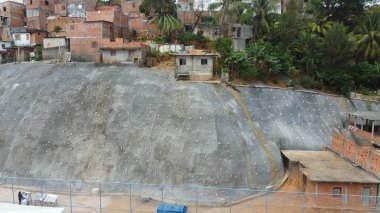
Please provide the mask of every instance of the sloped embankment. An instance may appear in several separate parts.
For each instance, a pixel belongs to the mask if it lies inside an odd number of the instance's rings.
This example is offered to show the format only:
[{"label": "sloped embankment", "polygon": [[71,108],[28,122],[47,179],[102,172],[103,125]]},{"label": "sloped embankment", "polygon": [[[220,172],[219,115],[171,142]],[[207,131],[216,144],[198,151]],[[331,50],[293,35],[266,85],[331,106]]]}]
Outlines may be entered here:
[{"label": "sloped embankment", "polygon": [[125,66],[96,66],[92,64],[75,64],[55,65],[40,63],[25,63],[21,64],[0,65],[0,171],[2,175],[31,176],[65,179],[97,179],[120,180],[147,183],[184,184],[240,188],[262,188],[276,183],[283,175],[283,168],[279,148],[304,149],[319,149],[324,144],[329,143],[332,131],[339,131],[342,124],[342,113],[341,104],[338,98],[292,91],[257,88],[243,88],[241,94],[237,94],[221,86],[206,84],[177,82],[172,79],[172,74]]}]

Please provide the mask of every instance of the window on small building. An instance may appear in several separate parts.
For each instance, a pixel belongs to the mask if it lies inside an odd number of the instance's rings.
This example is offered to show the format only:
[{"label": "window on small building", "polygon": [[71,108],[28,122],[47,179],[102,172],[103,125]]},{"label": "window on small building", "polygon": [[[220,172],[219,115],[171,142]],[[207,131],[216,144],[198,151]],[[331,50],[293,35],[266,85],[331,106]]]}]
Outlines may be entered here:
[{"label": "window on small building", "polygon": [[70,25],[70,31],[74,31],[75,27],[74,25]]},{"label": "window on small building", "polygon": [[21,40],[20,36],[21,35],[17,33],[16,35],[15,33],[15,40]]},{"label": "window on small building", "polygon": [[62,5],[61,8],[63,10],[67,9],[66,8],[65,5]]},{"label": "window on small building", "polygon": [[93,41],[92,44],[92,48],[97,48],[98,46],[96,41]]},{"label": "window on small building", "polygon": [[208,61],[207,59],[201,59],[201,65],[207,65]]},{"label": "window on small building", "polygon": [[111,56],[116,56],[116,50],[111,50],[110,52]]},{"label": "window on small building", "polygon": [[26,40],[29,40],[30,39],[30,35],[28,34],[26,34]]},{"label": "window on small building", "polygon": [[338,197],[341,196],[342,190],[342,188],[340,187],[334,187],[333,190],[333,195],[334,197]]},{"label": "window on small building", "polygon": [[2,48],[5,49],[5,44],[2,44]]},{"label": "window on small building", "polygon": [[180,62],[179,60],[180,64],[181,65],[186,65],[186,59],[184,58],[180,58]]},{"label": "window on small building", "polygon": [[241,27],[238,27],[237,30],[237,37],[241,37]]},{"label": "window on small building", "polygon": [[3,12],[6,12],[6,7],[3,7]]},{"label": "window on small building", "polygon": [[30,0],[30,4],[32,5],[33,4],[33,0]]},{"label": "window on small building", "polygon": [[49,1],[47,0],[45,0],[45,5],[49,5]]}]

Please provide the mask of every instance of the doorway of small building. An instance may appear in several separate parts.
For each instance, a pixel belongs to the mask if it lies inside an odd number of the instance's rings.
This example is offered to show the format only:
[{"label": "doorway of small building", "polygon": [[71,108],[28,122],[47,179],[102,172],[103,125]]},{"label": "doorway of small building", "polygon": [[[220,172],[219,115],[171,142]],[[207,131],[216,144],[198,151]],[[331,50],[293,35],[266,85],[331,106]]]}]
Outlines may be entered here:
[{"label": "doorway of small building", "polygon": [[362,206],[369,206],[370,202],[370,200],[371,188],[369,187],[363,187],[362,190]]},{"label": "doorway of small building", "polygon": [[134,58],[133,61],[136,65],[138,62],[138,58]]}]

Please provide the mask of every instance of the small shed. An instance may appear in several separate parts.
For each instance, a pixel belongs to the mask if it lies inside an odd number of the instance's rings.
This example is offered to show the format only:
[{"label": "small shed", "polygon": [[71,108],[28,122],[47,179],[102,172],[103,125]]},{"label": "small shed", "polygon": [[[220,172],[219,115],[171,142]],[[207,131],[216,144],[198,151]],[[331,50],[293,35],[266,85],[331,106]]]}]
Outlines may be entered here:
[{"label": "small shed", "polygon": [[160,204],[158,208],[157,209],[157,213],[187,213],[187,206],[172,205],[164,204]]},{"label": "small shed", "polygon": [[175,57],[175,65],[176,63],[175,72],[175,78],[178,79],[182,77],[186,76],[191,80],[198,80],[202,81],[211,80],[213,76],[217,54],[211,53],[189,52],[191,53],[179,53],[173,54]]},{"label": "small shed", "polygon": [[370,207],[375,207],[379,202],[378,192],[380,180],[373,175],[357,167],[330,151],[312,151],[290,150],[281,150],[285,168],[289,174],[288,181],[291,183],[296,183],[301,191],[308,193],[307,202],[311,205],[316,205],[320,207],[335,206],[342,206],[355,208]]}]

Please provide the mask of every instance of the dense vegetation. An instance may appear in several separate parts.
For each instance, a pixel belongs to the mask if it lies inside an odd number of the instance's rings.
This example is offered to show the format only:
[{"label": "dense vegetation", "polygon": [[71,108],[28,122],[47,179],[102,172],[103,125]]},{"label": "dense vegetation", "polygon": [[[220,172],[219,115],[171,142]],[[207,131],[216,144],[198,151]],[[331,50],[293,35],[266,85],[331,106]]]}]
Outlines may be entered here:
[{"label": "dense vegetation", "polygon": [[[220,27],[221,38],[213,42],[213,48],[220,53],[219,62],[221,70],[229,72],[231,78],[249,79],[256,78],[267,81],[272,77],[280,77],[288,80],[292,85],[299,84],[310,89],[322,89],[346,95],[351,91],[358,91],[366,94],[376,90],[379,86],[380,74],[380,13],[378,9],[364,10],[364,0],[289,0],[286,6],[286,12],[278,15],[271,0],[254,0],[250,1],[236,0],[221,0],[210,4],[208,10],[213,12],[213,15],[200,16],[198,25],[216,25]],[[206,47],[207,40],[200,30],[196,33],[190,32],[183,32],[183,26],[177,18],[177,6],[174,0],[143,0],[139,10],[146,14],[157,27],[161,35],[156,41],[169,42],[175,40],[187,45],[194,42]],[[235,22],[252,26],[253,37],[246,49],[242,51],[233,49],[230,37],[232,26]]]},{"label": "dense vegetation", "polygon": [[[377,9],[363,10],[363,0],[314,0],[304,4],[297,0],[290,0],[287,6],[287,11],[281,15],[273,13],[273,7],[268,0],[255,0],[251,3],[247,3],[237,0],[232,2],[231,8],[235,10],[235,21],[253,26],[253,38],[251,44],[243,51],[233,50],[231,40],[225,37],[217,39],[213,44],[214,48],[222,54],[218,61],[223,67],[228,69],[232,77],[246,78],[257,77],[267,81],[270,75],[284,76],[308,88],[315,89],[323,89],[346,95],[351,91],[366,93],[377,89],[380,78],[380,13]],[[229,16],[224,14],[220,11],[219,16]],[[242,11],[238,8],[247,8]],[[222,10],[223,12],[223,2],[221,2]]]}]

